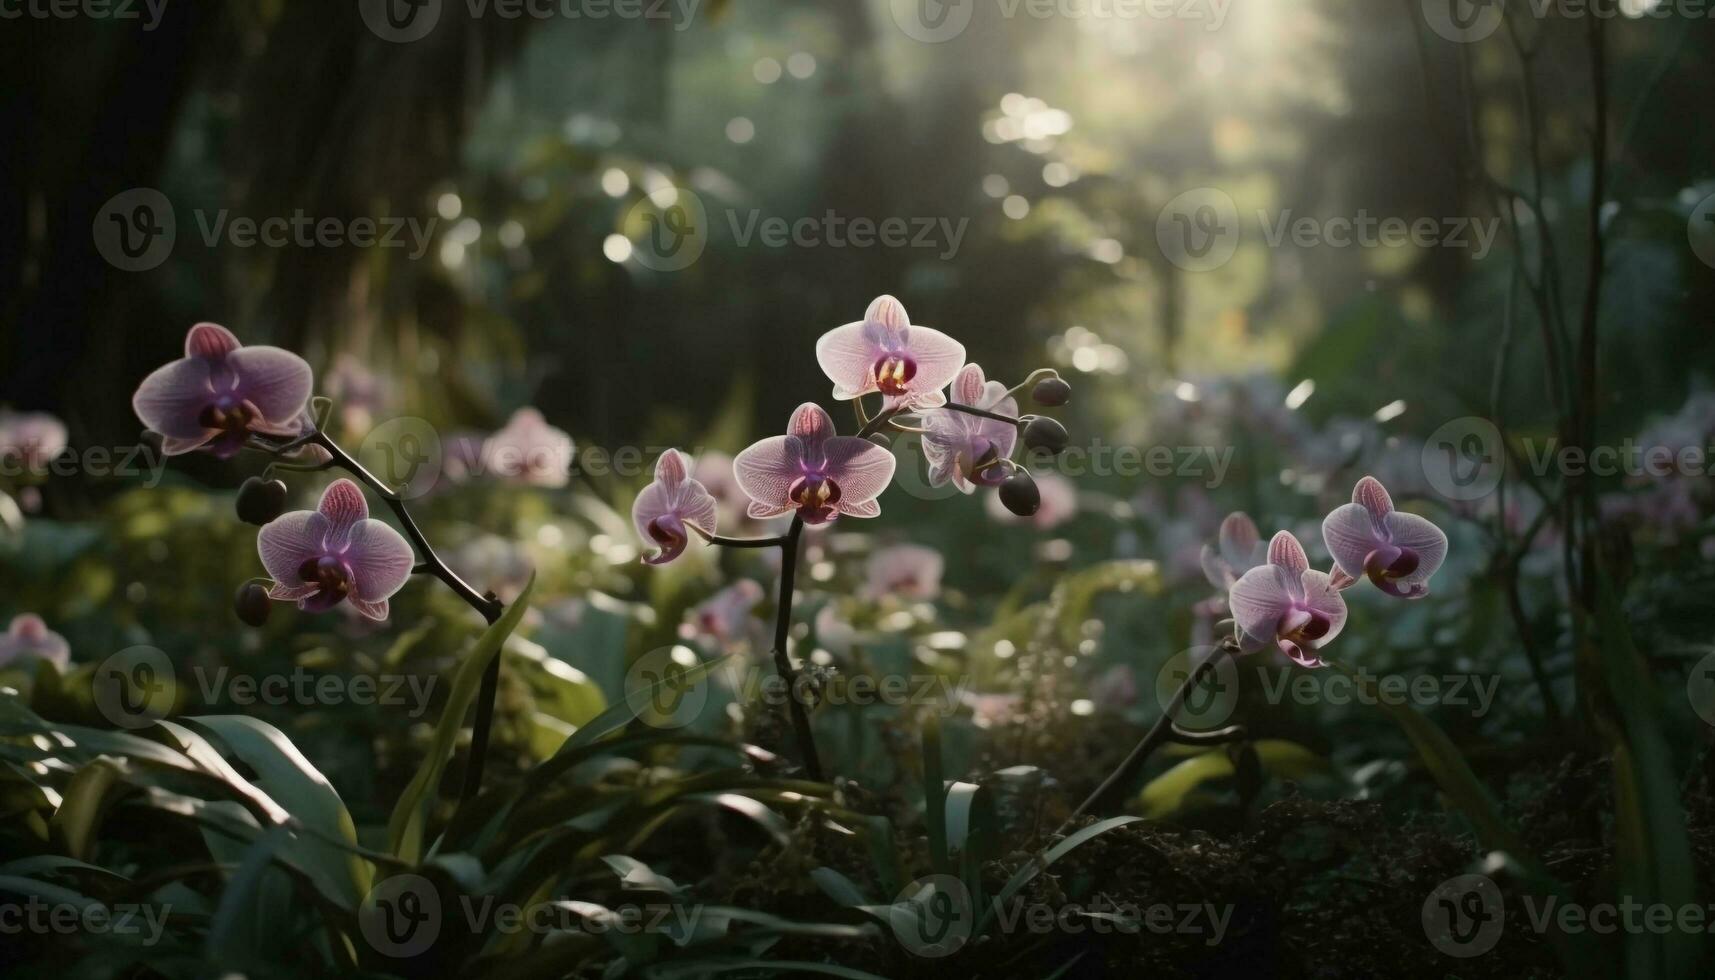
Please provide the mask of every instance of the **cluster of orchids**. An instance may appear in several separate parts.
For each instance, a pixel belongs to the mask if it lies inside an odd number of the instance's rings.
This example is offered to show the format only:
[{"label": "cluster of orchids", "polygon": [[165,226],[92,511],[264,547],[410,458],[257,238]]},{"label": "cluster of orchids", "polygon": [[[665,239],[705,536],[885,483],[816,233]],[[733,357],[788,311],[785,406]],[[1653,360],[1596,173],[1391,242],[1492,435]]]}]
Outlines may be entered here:
[{"label": "cluster of orchids", "polygon": [[[893,480],[897,463],[887,435],[892,430],[919,434],[931,486],[952,485],[965,494],[992,487],[1007,510],[1023,518],[1036,514],[1042,497],[1029,470],[1014,458],[1019,447],[1057,455],[1069,443],[1066,429],[1052,418],[1019,415],[1017,396],[1028,387],[1036,404],[1055,408],[1068,402],[1071,387],[1052,369],[1040,369],[1015,388],[987,379],[981,366],[966,362],[965,347],[943,332],[911,322],[904,305],[890,295],[872,302],[862,319],[831,330],[816,342],[817,362],[833,383],[833,399],[852,403],[859,428],[855,435],[840,436],[832,417],[816,403],[804,403],[791,414],[785,433],[756,442],[733,458],[733,479],[748,500],[747,515],[756,520],[791,517],[784,534],[757,538],[730,538],[718,534],[716,497],[692,473],[683,454],[669,449],[659,459],[654,480],[634,500],[633,519],[638,536],[654,551],[643,560],[659,566],[684,554],[694,533],[712,545],[737,548],[779,548],[783,559],[773,647],[774,666],[789,690],[798,691],[796,669],[787,650],[799,547],[803,531],[845,518],[875,518],[881,513],[877,499]],[[807,775],[822,778],[806,705],[796,697],[788,702]],[[865,398],[881,399],[873,417],[866,409]]]},{"label": "cluster of orchids", "polygon": [[[402,498],[323,431],[330,401],[312,397],[314,379],[310,365],[295,353],[271,346],[242,346],[232,332],[216,324],[202,322],[188,331],[184,356],[157,369],[139,384],[132,406],[143,424],[160,438],[164,454],[171,456],[200,451],[228,460],[244,450],[255,450],[273,458],[262,476],[246,479],[238,494],[237,513],[242,520],[260,527],[256,546],[268,579],[253,579],[239,588],[234,605],[240,618],[254,627],[264,624],[275,601],[293,602],[303,611],[320,612],[346,607],[374,621],[387,619],[390,600],[415,573],[437,577],[491,624],[499,619],[504,607],[494,593],[479,593],[445,563],[423,535]],[[498,678],[498,656],[488,665],[479,702],[465,789],[468,798],[480,784]],[[315,511],[285,512],[290,489],[274,472],[317,472],[338,468],[351,475],[328,484]],[[385,503],[404,532],[371,516],[361,483]]]},{"label": "cluster of orchids", "polygon": [[1335,564],[1328,573],[1312,568],[1300,541],[1288,531],[1279,531],[1264,550],[1256,524],[1244,513],[1230,514],[1221,525],[1218,547],[1205,547],[1201,560],[1211,584],[1225,590],[1235,629],[1233,640],[1240,653],[1253,653],[1272,645],[1296,663],[1311,668],[1326,666],[1319,653],[1342,632],[1349,612],[1342,594],[1366,578],[1385,594],[1404,599],[1417,599],[1428,595],[1428,581],[1444,562],[1449,545],[1445,533],[1426,518],[1396,510],[1387,489],[1373,477],[1366,476],[1355,485],[1352,501],[1333,510],[1322,522],[1323,541]]}]

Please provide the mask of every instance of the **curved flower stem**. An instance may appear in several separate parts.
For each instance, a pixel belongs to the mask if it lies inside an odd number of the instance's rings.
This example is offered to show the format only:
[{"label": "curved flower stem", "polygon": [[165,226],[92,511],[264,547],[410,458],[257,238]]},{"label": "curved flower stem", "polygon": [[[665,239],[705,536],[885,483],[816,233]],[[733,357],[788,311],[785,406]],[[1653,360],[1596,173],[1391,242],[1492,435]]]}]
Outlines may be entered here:
[{"label": "curved flower stem", "polygon": [[734,538],[717,535],[710,535],[703,533],[700,529],[692,528],[711,545],[722,547],[745,549],[758,549],[772,547],[783,546],[786,540],[784,536],[780,536],[764,538]]},{"label": "curved flower stem", "polygon": [[808,715],[807,707],[798,695],[797,674],[788,654],[788,644],[794,595],[796,572],[804,523],[801,517],[795,515],[790,528],[781,543],[782,564],[780,592],[777,608],[773,649],[776,671],[786,684],[790,712],[808,778],[819,782],[822,778],[820,761]]},{"label": "curved flower stem", "polygon": [[1057,379],[1061,377],[1058,371],[1052,368],[1039,368],[1031,373],[1024,381],[1008,390],[1002,400],[1006,398],[1014,398],[1022,391],[1048,379]]},{"label": "curved flower stem", "polygon": [[[404,501],[390,488],[318,428],[304,437],[270,450],[278,454],[303,445],[315,445],[328,452],[330,459],[325,468],[337,467],[346,471],[376,494],[392,512],[422,561],[412,569],[414,574],[428,574],[440,580],[492,625],[501,617],[505,605],[491,593],[483,595],[457,575],[441,558],[419,528]],[[493,720],[501,657],[498,652],[487,666],[483,675],[473,729],[469,763],[461,791],[461,802],[473,798],[480,789]]]},{"label": "curved flower stem", "polygon": [[960,412],[966,414],[1014,426],[1019,426],[1023,420],[1020,419],[952,402],[938,407],[944,410]]},{"label": "curved flower stem", "polygon": [[[1134,776],[1155,750],[1167,741],[1183,741],[1188,734],[1179,729],[1173,719],[1193,688],[1215,667],[1216,658],[1211,658],[1190,672],[1160,716],[1123,762],[1066,818],[1051,837],[1058,838],[1081,816],[1104,800],[1121,782]],[[1187,744],[1206,744],[1229,741],[1244,734],[1242,726],[1233,726],[1215,733],[1203,733],[1193,736],[1199,741]],[[1216,656],[1230,656],[1229,652],[1223,650]]]}]

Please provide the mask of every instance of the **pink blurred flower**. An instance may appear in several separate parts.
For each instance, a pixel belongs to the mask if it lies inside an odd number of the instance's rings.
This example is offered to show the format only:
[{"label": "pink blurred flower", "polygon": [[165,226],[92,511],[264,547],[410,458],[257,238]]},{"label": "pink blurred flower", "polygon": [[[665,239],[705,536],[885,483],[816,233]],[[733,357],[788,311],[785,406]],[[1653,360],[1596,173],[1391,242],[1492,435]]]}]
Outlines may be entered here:
[{"label": "pink blurred flower", "polygon": [[[1010,459],[1018,437],[1016,426],[955,411],[937,411],[927,415],[922,446],[929,465],[928,479],[932,486],[942,486],[950,481],[965,494],[973,493],[977,485],[997,486],[1011,474]],[[952,401],[957,404],[1017,417],[1017,401],[1007,396],[1007,387],[998,381],[986,382],[981,366],[970,364],[962,369],[952,383]]]},{"label": "pink blurred flower", "polygon": [[1092,702],[1099,708],[1110,711],[1121,711],[1135,704],[1139,695],[1135,675],[1129,665],[1114,665],[1097,678],[1090,686],[1089,692]]},{"label": "pink blurred flower", "polygon": [[945,561],[942,555],[932,548],[910,544],[902,544],[879,549],[869,558],[866,569],[866,594],[874,598],[895,595],[911,600],[933,600],[940,592]]},{"label": "pink blurred flower", "polygon": [[1201,554],[1201,565],[1210,584],[1221,591],[1230,590],[1239,577],[1266,560],[1266,553],[1256,525],[1246,513],[1235,512],[1225,518],[1220,527],[1217,547],[1203,546]]},{"label": "pink blurred flower", "polygon": [[658,565],[673,561],[683,553],[689,541],[689,527],[709,536],[716,534],[717,513],[715,500],[701,483],[688,477],[685,456],[670,448],[658,460],[654,481],[643,489],[634,502],[632,514],[635,527],[643,541],[660,549],[656,555],[643,559],[647,564]]},{"label": "pink blurred flower", "polygon": [[737,483],[751,500],[748,515],[762,520],[794,512],[809,525],[825,524],[843,515],[866,518],[880,515],[877,498],[891,482],[896,464],[891,452],[865,439],[837,436],[832,418],[816,404],[806,403],[793,412],[786,435],[764,439],[741,452],[734,461]]},{"label": "pink blurred flower", "polygon": [[681,627],[681,634],[687,638],[707,638],[724,647],[748,638],[758,622],[750,613],[765,595],[762,587],[753,580],[743,579],[716,593],[707,600],[691,609]]},{"label": "pink blurred flower", "polygon": [[976,694],[966,692],[962,697],[963,702],[972,712],[973,723],[979,728],[987,729],[1007,723],[1015,717],[1021,700],[1020,696],[1015,694],[994,693]]},{"label": "pink blurred flower", "polygon": [[542,414],[533,407],[518,409],[503,428],[489,436],[483,445],[481,462],[485,473],[510,481],[543,488],[558,488],[568,485],[574,450],[573,440],[566,432],[548,424]]},{"label": "pink blurred flower", "polygon": [[53,663],[62,673],[68,666],[70,658],[69,644],[62,636],[48,629],[43,619],[35,614],[26,613],[15,616],[6,632],[0,635],[0,667],[10,666],[21,658],[35,658]]},{"label": "pink blurred flower", "polygon": [[187,336],[185,357],[157,369],[142,382],[132,399],[135,412],[149,429],[161,435],[165,455],[183,454],[205,446],[222,459],[235,456],[251,433],[282,437],[297,436],[302,430],[302,417],[314,381],[308,364],[296,354],[272,346],[243,347],[228,329],[208,322],[193,326]]},{"label": "pink blurred flower", "polygon": [[328,486],[316,510],[287,513],[260,529],[257,546],[264,566],[276,583],[269,594],[277,600],[296,601],[300,609],[318,612],[330,609],[344,600],[370,620],[383,620],[388,616],[390,598],[409,579],[414,562],[412,549],[400,533],[385,523],[368,517],[367,501],[357,484],[341,478]]},{"label": "pink blurred flower", "polygon": [[834,398],[848,401],[879,390],[888,408],[916,409],[936,406],[946,403],[941,390],[953,380],[965,358],[964,346],[939,331],[911,324],[906,310],[897,299],[885,295],[872,302],[862,321],[847,324],[822,335],[816,346],[817,361],[834,384]]},{"label": "pink blurred flower", "polygon": [[1444,561],[1448,547],[1447,536],[1431,522],[1416,515],[1396,511],[1387,490],[1375,478],[1366,476],[1355,486],[1352,503],[1339,507],[1323,521],[1324,540],[1339,569],[1354,580],[1367,576],[1386,593],[1403,598],[1420,598],[1428,593],[1427,581]]},{"label": "pink blurred flower", "polygon": [[40,473],[68,447],[68,434],[64,423],[50,414],[38,412],[15,413],[8,411],[0,411],[0,462],[23,468],[27,472]]},{"label": "pink blurred flower", "polygon": [[463,543],[452,555],[449,562],[456,572],[479,591],[493,591],[503,602],[510,603],[516,600],[528,583],[534,568],[526,549],[510,539],[494,534],[482,534]]},{"label": "pink blurred flower", "polygon": [[1267,562],[1244,573],[1229,592],[1229,603],[1241,633],[1241,647],[1251,653],[1273,641],[1288,657],[1307,667],[1322,667],[1322,660],[1314,654],[1338,636],[1348,616],[1345,602],[1328,574],[1311,569],[1302,545],[1288,532],[1278,532],[1268,548]]}]

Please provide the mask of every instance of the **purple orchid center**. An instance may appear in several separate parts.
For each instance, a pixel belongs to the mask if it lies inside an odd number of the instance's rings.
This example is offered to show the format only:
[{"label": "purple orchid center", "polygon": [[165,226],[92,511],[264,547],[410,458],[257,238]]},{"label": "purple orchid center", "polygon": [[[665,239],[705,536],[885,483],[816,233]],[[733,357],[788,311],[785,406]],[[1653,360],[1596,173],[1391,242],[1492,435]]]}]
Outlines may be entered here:
[{"label": "purple orchid center", "polygon": [[1000,449],[992,440],[981,440],[986,449],[973,462],[969,479],[981,485],[992,486],[1004,482],[1008,475],[1008,469],[1002,461]]},{"label": "purple orchid center", "polygon": [[299,576],[305,583],[317,586],[318,592],[306,601],[304,608],[314,611],[321,611],[330,608],[346,598],[353,591],[354,581],[350,567],[340,558],[328,554],[319,557],[307,559],[299,568]]},{"label": "purple orchid center", "polygon": [[670,515],[650,520],[647,527],[651,539],[664,550],[675,551],[687,543],[687,536],[682,522]]},{"label": "purple orchid center", "polygon": [[872,372],[879,390],[884,394],[896,396],[906,394],[908,390],[907,386],[917,373],[917,365],[914,359],[904,353],[891,353],[877,360],[872,367]]},{"label": "purple orchid center", "polygon": [[1364,569],[1373,582],[1379,585],[1405,578],[1416,572],[1420,564],[1420,557],[1414,549],[1389,544],[1370,552],[1365,558]]},{"label": "purple orchid center", "polygon": [[221,396],[203,408],[198,417],[199,424],[219,433],[212,441],[212,447],[218,455],[228,456],[242,445],[255,423],[264,420],[261,411],[251,400],[238,398],[230,394]]},{"label": "purple orchid center", "polygon": [[833,519],[837,512],[836,506],[843,495],[838,483],[825,475],[812,473],[798,479],[792,484],[788,496],[797,509],[799,516],[808,524],[822,524]]}]

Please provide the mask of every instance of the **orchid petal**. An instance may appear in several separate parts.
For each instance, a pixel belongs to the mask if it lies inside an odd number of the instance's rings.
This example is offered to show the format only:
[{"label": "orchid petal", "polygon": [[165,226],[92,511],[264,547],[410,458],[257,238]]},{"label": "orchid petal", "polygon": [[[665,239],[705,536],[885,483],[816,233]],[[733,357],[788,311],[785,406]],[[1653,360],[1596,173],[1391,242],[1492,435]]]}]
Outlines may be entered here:
[{"label": "orchid petal", "polygon": [[397,592],[411,576],[414,563],[414,554],[408,542],[397,530],[379,520],[365,519],[359,521],[350,529],[347,548],[343,557],[352,570],[354,581],[353,599],[371,603],[382,602]]},{"label": "orchid petal", "polygon": [[194,325],[187,333],[185,348],[185,357],[196,359],[220,360],[243,346],[229,329],[217,324],[205,322]]},{"label": "orchid petal", "polygon": [[1293,604],[1298,578],[1280,566],[1270,564],[1251,569],[1238,579],[1229,592],[1229,602],[1234,619],[1243,632],[1251,637],[1269,638],[1275,636],[1277,624]]},{"label": "orchid petal", "polygon": [[235,395],[253,402],[267,422],[278,424],[293,423],[304,410],[312,391],[313,375],[309,365],[298,355],[279,348],[262,346],[242,348],[231,352],[225,360],[237,377]]},{"label": "orchid petal", "polygon": [[390,605],[388,599],[372,600],[367,600],[353,596],[347,598],[351,606],[367,618],[376,621],[385,621],[389,615]]},{"label": "orchid petal", "polygon": [[259,556],[270,578],[282,586],[296,588],[300,582],[300,569],[306,561],[322,556],[329,521],[319,512],[299,511],[284,514],[261,528],[257,539]]},{"label": "orchid petal", "polygon": [[878,350],[864,323],[859,321],[839,327],[821,336],[816,345],[816,355],[818,363],[826,375],[835,382],[834,397],[838,400],[850,400],[874,388],[871,372]]},{"label": "orchid petal", "polygon": [[1300,582],[1303,592],[1305,607],[1328,618],[1329,626],[1324,634],[1309,644],[1314,649],[1320,649],[1335,639],[1343,629],[1348,616],[1348,610],[1337,583],[1326,573],[1316,570],[1307,570],[1302,573]]},{"label": "orchid petal", "polygon": [[1370,553],[1387,541],[1371,513],[1363,504],[1351,503],[1337,508],[1324,519],[1323,526],[1324,541],[1339,569],[1351,578],[1362,578],[1366,575],[1365,562]]},{"label": "orchid petal", "polygon": [[1364,507],[1380,525],[1386,515],[1394,511],[1394,505],[1388,492],[1380,482],[1371,476],[1365,476],[1356,484],[1353,494],[1353,502]]},{"label": "orchid petal", "polygon": [[180,440],[174,446],[163,450],[173,455],[172,449],[190,442],[200,447],[213,433],[199,421],[201,413],[213,398],[210,364],[205,360],[192,358],[175,361],[157,369],[145,378],[133,396],[133,409],[147,428],[160,434],[166,439]]},{"label": "orchid petal", "polygon": [[1290,532],[1280,531],[1271,541],[1268,553],[1268,563],[1285,568],[1294,573],[1302,573],[1309,568],[1308,558],[1300,542]]},{"label": "orchid petal", "polygon": [[815,403],[805,403],[796,409],[790,419],[787,430],[788,434],[802,440],[804,445],[803,458],[814,461],[820,457],[823,444],[837,434],[837,428],[828,413]]},{"label": "orchid petal", "polygon": [[751,508],[751,517],[774,516],[792,509],[784,506],[793,483],[802,476],[804,455],[802,440],[792,436],[777,436],[764,439],[741,451],[734,460],[735,479],[748,498],[766,508],[774,508],[771,514],[758,514],[755,507]]},{"label": "orchid petal", "polygon": [[1408,587],[1426,582],[1443,563],[1448,552],[1448,540],[1444,532],[1432,522],[1415,514],[1395,511],[1386,515],[1385,526],[1394,545],[1415,551],[1419,566],[1410,574],[1400,579],[1400,584]]},{"label": "orchid petal", "polygon": [[336,553],[346,548],[350,531],[361,521],[367,519],[369,514],[366,500],[360,488],[350,480],[340,479],[335,481],[326,488],[317,509],[328,522],[324,547]]}]

